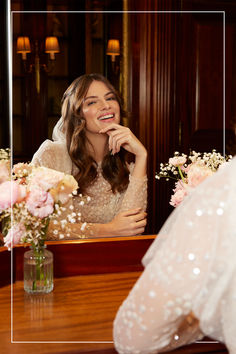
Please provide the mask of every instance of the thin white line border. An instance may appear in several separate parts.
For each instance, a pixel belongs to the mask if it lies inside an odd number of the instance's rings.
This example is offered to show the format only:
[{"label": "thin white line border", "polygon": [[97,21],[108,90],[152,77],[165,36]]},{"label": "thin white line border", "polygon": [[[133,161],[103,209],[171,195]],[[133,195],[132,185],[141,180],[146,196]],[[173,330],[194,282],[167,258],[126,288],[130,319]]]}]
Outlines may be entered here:
[{"label": "thin white line border", "polygon": [[[13,32],[13,14],[24,14],[56,13],[61,14],[59,13],[75,14],[92,13],[111,14],[115,13],[142,14],[154,14],[158,13],[165,14],[167,13],[180,14],[202,13],[223,14],[223,154],[225,157],[225,11],[129,11],[83,11],[11,11],[10,0],[7,0],[7,52],[9,65],[8,68],[9,96],[9,102],[10,146],[13,155],[13,94],[12,81],[13,75],[12,54]],[[110,344],[114,341],[14,341],[13,338],[13,252],[11,248],[11,343],[16,343],[21,344],[26,343],[30,343],[34,344],[39,343],[53,343],[51,344],[59,343],[63,344],[67,343],[82,344]],[[205,344],[207,343],[212,344],[221,342],[215,341],[196,341],[195,343],[201,344]]]}]

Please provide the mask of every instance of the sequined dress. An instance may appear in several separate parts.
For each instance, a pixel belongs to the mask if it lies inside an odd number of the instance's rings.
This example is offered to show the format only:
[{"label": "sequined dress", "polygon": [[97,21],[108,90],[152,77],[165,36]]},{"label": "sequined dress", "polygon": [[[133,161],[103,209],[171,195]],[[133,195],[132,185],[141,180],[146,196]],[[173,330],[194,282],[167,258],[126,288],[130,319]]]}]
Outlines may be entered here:
[{"label": "sequined dress", "polygon": [[[93,184],[87,189],[88,199],[85,195],[83,198],[79,196],[73,198],[73,212],[78,216],[79,214],[79,222],[87,227],[82,227],[81,237],[86,236],[92,236],[96,235],[96,224],[108,223],[120,212],[139,207],[144,210],[146,209],[147,199],[147,177],[141,178],[132,177],[133,164],[129,165],[130,170],[129,183],[126,191],[121,193],[113,193],[109,182],[105,180],[102,174],[101,164],[98,164],[97,177]],[[43,166],[57,170],[66,173],[74,175],[76,174],[78,170],[72,163],[67,151],[65,143],[63,144],[46,140],[40,147],[33,157],[32,163],[38,166]],[[48,239],[57,239],[59,234],[58,232],[56,235],[50,234]],[[67,205],[67,209],[62,217],[63,218],[65,214],[71,212],[71,205]],[[74,238],[72,234],[70,237]]]},{"label": "sequined dress", "polygon": [[202,183],[176,208],[162,228],[158,236],[149,249],[143,259],[145,270],[118,311],[114,324],[114,342],[118,353],[131,354],[159,353],[193,342],[205,335],[217,340],[226,344],[230,354],[236,354],[236,188],[236,156],[232,161]]}]

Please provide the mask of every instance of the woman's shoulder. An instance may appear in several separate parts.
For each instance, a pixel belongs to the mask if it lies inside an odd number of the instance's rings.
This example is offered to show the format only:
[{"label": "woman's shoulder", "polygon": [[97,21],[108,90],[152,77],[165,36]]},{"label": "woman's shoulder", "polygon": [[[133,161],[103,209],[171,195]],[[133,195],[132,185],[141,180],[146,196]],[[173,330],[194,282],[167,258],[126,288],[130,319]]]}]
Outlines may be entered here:
[{"label": "woman's shoulder", "polygon": [[39,148],[33,156],[32,161],[33,164],[39,166],[43,166],[67,173],[71,174],[72,164],[72,163],[67,150],[66,144],[59,142],[56,141],[54,142],[48,139],[43,142]]}]

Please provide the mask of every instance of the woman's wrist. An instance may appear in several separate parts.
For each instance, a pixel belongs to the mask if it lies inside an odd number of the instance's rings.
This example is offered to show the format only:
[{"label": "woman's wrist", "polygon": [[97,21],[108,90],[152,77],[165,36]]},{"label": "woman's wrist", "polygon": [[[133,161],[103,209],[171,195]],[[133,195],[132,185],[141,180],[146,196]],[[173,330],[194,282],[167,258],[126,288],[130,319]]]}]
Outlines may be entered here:
[{"label": "woman's wrist", "polygon": [[147,172],[147,153],[146,148],[145,151],[144,150],[143,154],[137,155],[135,157],[135,165],[132,174],[132,176],[139,178],[142,178],[146,176]]},{"label": "woman's wrist", "polygon": [[112,227],[112,223],[110,222],[111,223],[101,224],[97,224],[97,236],[114,236],[113,234],[114,232]]},{"label": "woman's wrist", "polygon": [[142,149],[140,149],[137,153],[136,151],[135,157],[136,161],[138,159],[147,159],[147,152],[146,148],[142,145]]}]

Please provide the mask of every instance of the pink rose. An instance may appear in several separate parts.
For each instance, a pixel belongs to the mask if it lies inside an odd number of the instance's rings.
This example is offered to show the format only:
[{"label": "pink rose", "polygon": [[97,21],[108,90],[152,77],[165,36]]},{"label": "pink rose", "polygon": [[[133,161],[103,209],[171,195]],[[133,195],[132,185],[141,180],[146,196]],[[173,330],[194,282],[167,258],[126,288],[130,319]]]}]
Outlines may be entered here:
[{"label": "pink rose", "polygon": [[8,160],[0,160],[0,184],[4,182],[9,180],[10,178],[10,161]]},{"label": "pink rose", "polygon": [[188,172],[187,177],[188,181],[188,185],[191,187],[195,187],[199,184],[209,176],[213,175],[213,171],[209,168],[207,166],[203,166],[198,164],[192,164]]},{"label": "pink rose", "polygon": [[33,170],[32,177],[29,184],[31,190],[38,186],[39,187],[45,191],[47,191],[52,188],[55,188],[62,179],[63,181],[64,174],[55,170],[44,167],[38,167]]},{"label": "pink rose", "polygon": [[42,218],[46,217],[52,213],[53,213],[53,208],[54,202],[53,198],[50,193],[38,188],[36,188],[31,191],[30,192],[27,198],[26,202],[26,206],[30,213],[35,216],[41,218]]},{"label": "pink rose", "polygon": [[12,206],[17,202],[21,202],[26,196],[26,187],[22,185],[20,185],[15,181],[7,181],[0,184],[0,212],[3,210]]},{"label": "pink rose", "polygon": [[173,207],[177,207],[182,201],[187,194],[188,194],[186,189],[184,187],[183,189],[179,189],[171,196],[170,205],[175,206]]},{"label": "pink rose", "polygon": [[77,190],[78,186],[78,184],[74,177],[70,175],[65,175],[63,179],[58,185],[56,188],[52,188],[50,191],[55,201],[56,202],[60,202],[63,204],[67,203],[70,197],[69,196],[72,192]]},{"label": "pink rose", "polygon": [[10,248],[11,244],[13,246],[19,243],[24,235],[26,231],[25,227],[23,223],[18,223],[10,228],[7,235],[4,238],[4,246]]},{"label": "pink rose", "polygon": [[186,163],[187,159],[186,161],[186,157],[182,156],[177,156],[169,159],[169,164],[170,164],[177,167],[178,166],[180,166]]}]

